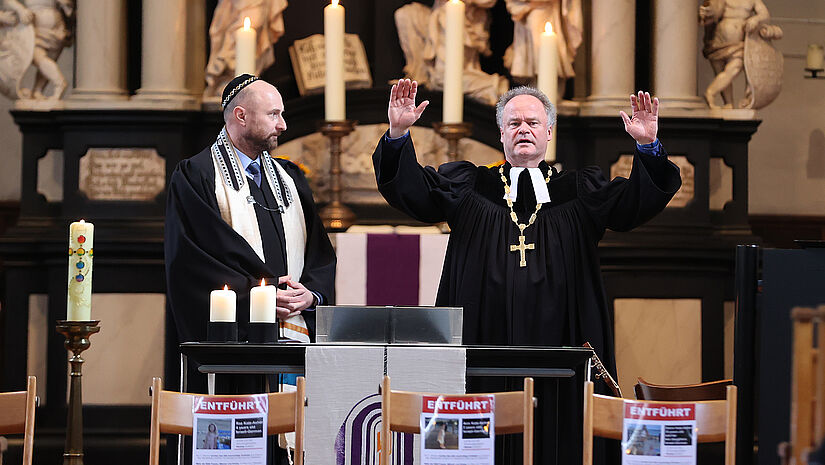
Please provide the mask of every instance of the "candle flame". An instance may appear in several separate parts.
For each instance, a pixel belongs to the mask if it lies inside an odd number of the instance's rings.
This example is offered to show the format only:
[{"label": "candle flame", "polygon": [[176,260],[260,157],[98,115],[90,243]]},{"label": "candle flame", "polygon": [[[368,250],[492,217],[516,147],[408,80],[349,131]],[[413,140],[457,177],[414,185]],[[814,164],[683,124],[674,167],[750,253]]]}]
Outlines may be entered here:
[{"label": "candle flame", "polygon": [[245,17],[244,19],[243,26],[244,30],[249,30],[251,25],[251,22],[250,17]]},{"label": "candle flame", "polygon": [[228,286],[226,283],[223,289],[224,290],[228,290]]},{"label": "candle flame", "polygon": [[260,286],[261,284],[261,287],[264,287],[266,284],[265,279],[262,278],[261,282]]},{"label": "candle flame", "polygon": [[553,27],[551,23],[549,21],[545,23],[545,32],[549,34],[553,34]]},{"label": "candle flame", "polygon": [[339,0],[332,0],[331,5],[334,7],[339,5]]},{"label": "candle flame", "polygon": [[84,223],[85,223],[84,219],[80,219],[79,223],[83,224]]},{"label": "candle flame", "polygon": [[450,0],[451,3],[460,3],[460,0]]}]

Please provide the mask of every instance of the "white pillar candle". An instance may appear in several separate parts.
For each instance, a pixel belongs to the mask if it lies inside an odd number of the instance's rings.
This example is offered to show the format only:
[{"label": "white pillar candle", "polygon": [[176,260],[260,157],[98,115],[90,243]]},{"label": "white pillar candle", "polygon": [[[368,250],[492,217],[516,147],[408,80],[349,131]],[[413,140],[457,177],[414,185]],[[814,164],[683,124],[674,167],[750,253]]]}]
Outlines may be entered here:
[{"label": "white pillar candle", "polygon": [[236,322],[236,293],[225,285],[222,290],[213,290],[210,294],[210,322]]},{"label": "white pillar candle", "polygon": [[81,219],[80,221],[71,223],[69,231],[68,289],[67,310],[67,320],[87,321],[91,320],[91,307],[93,256],[94,225]]},{"label": "white pillar candle", "polygon": [[257,34],[255,29],[250,26],[251,21],[249,17],[245,17],[243,27],[237,29],[235,33],[236,46],[235,55],[235,76],[246,73],[256,75],[256,62]]},{"label": "white pillar candle", "polygon": [[273,285],[266,285],[266,281],[262,279],[260,286],[253,287],[250,292],[250,322],[256,322],[275,323],[277,316],[276,307],[277,309],[277,288]]},{"label": "white pillar candle", "polygon": [[[539,47],[537,85],[539,90],[543,92],[557,108],[558,94],[558,42],[557,37],[550,22],[545,22],[545,30],[541,35]],[[552,139],[548,142],[546,150],[545,158],[548,162],[555,161],[556,155],[556,149],[557,129],[554,124],[552,134]]]},{"label": "white pillar candle", "polygon": [[345,11],[343,6],[339,5],[337,0],[332,0],[332,3],[324,8],[325,69],[325,120],[330,121],[342,121],[346,120],[345,109],[344,39],[345,29]]},{"label": "white pillar candle", "polygon": [[465,5],[461,0],[450,0],[444,4],[445,14],[445,36],[444,40],[445,56],[445,70],[443,88],[443,123],[459,123],[463,121],[463,84]]},{"label": "white pillar candle", "polygon": [[823,50],[823,46],[818,44],[809,44],[807,52],[806,68],[816,70],[822,70],[825,59],[825,50]]}]

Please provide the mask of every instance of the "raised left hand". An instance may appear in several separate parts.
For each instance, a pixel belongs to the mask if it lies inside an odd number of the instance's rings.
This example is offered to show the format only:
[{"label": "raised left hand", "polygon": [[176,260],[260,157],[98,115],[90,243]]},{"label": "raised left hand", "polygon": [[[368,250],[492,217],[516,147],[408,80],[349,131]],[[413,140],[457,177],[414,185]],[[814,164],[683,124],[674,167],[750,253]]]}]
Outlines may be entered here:
[{"label": "raised left hand", "polygon": [[639,91],[637,95],[631,95],[630,100],[632,111],[632,117],[629,117],[624,111],[620,111],[626,132],[640,144],[647,144],[656,140],[658,128],[658,111],[659,103],[658,98],[652,98],[648,92]]},{"label": "raised left hand", "polygon": [[283,320],[299,314],[304,310],[313,304],[315,297],[301,282],[293,281],[289,275],[279,277],[279,285],[285,283],[290,289],[284,290],[278,289],[276,301],[277,305],[276,311],[279,319]]}]

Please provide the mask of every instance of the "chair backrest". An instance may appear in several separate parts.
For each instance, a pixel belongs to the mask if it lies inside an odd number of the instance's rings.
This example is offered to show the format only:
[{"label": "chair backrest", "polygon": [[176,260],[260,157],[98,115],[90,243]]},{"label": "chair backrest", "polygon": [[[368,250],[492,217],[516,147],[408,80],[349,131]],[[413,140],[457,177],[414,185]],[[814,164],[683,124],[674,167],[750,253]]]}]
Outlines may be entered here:
[{"label": "chair backrest", "polygon": [[36,380],[35,376],[29,376],[27,382],[27,391],[0,393],[0,434],[24,434],[23,459],[23,465],[31,465],[33,448],[35,412],[38,400],[36,394]]},{"label": "chair backrest", "polygon": [[650,383],[639,376],[637,383],[634,387],[637,400],[676,401],[686,401],[725,400],[727,395],[727,386],[732,385],[732,379],[727,379],[695,384],[681,385],[663,385]]},{"label": "chair backrest", "polygon": [[[583,465],[593,464],[593,436],[622,440],[624,408],[625,401],[642,405],[651,401],[644,401],[619,398],[594,394],[593,382],[586,381],[584,391]],[[733,465],[735,461],[736,415],[737,389],[735,385],[726,386],[726,400],[698,401],[690,402],[696,404],[697,443],[725,441],[725,465]],[[657,403],[668,404],[664,401],[656,401]]]},{"label": "chair backrest", "polygon": [[[821,306],[817,309],[800,307],[792,309],[791,316],[793,323],[793,354],[790,453],[792,457],[792,463],[801,464],[807,463],[807,453],[825,438],[825,385],[825,306]],[[818,342],[815,346],[815,335]]]},{"label": "chair backrest", "polygon": [[472,394],[447,394],[401,391],[391,391],[389,376],[384,376],[381,388],[382,398],[382,422],[380,462],[383,465],[390,464],[389,460],[392,449],[392,431],[411,433],[420,433],[420,421],[422,409],[422,397],[427,396],[447,395],[457,398],[487,395],[493,395],[495,400],[494,421],[495,434],[523,433],[523,449],[524,465],[533,464],[533,432],[535,400],[533,396],[533,378],[524,378],[524,391]]},{"label": "chair backrest", "polygon": [[[194,399],[202,394],[182,393],[162,390],[162,379],[154,378],[151,392],[152,398],[151,424],[150,429],[150,465],[159,465],[160,433],[187,435],[191,436],[193,432],[193,415],[192,410]],[[296,432],[294,464],[303,465],[304,422],[305,398],[305,377],[297,377],[296,392],[268,393],[267,435],[272,435],[290,432]],[[225,397],[243,397],[243,395],[233,395]]]}]

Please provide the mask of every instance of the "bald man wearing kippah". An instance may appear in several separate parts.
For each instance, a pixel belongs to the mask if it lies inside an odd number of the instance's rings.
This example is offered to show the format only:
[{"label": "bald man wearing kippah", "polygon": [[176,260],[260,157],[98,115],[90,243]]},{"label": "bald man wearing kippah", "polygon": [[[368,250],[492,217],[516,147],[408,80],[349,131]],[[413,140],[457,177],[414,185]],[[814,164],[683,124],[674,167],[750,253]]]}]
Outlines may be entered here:
[{"label": "bald man wearing kippah", "polygon": [[237,292],[237,318],[240,340],[244,340],[249,319],[249,291],[264,279],[271,284],[278,284],[277,310],[282,336],[303,342],[314,341],[315,318],[314,310],[317,305],[331,303],[334,298],[335,253],[317,212],[307,180],[299,167],[272,154],[277,146],[278,138],[287,128],[282,97],[275,87],[255,76],[244,74],[233,79],[225,88],[221,101],[225,126],[218,135],[215,143],[198,154],[181,162],[173,173],[169,186],[165,234],[165,254],[167,278],[167,304],[173,315],[180,342],[206,340],[210,291],[228,286]]}]

